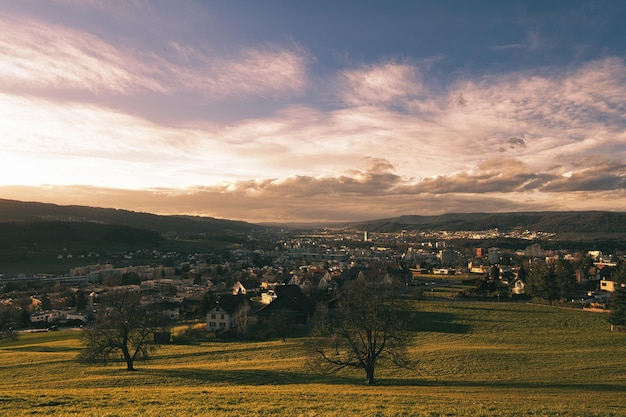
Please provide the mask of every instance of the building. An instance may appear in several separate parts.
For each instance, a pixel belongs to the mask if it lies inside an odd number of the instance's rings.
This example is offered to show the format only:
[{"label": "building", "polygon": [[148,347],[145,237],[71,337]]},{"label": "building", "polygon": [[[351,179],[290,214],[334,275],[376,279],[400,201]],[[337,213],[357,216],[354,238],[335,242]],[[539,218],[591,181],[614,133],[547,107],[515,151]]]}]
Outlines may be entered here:
[{"label": "building", "polygon": [[285,321],[287,325],[306,325],[310,323],[315,307],[315,302],[304,294],[298,286],[294,285],[284,285],[275,287],[277,298],[267,305],[258,310],[256,314],[260,322],[267,322],[276,318]]},{"label": "building", "polygon": [[216,304],[207,314],[207,331],[229,330],[233,330],[237,332],[244,332],[247,325],[247,316],[249,309],[249,302],[243,294],[229,294],[221,297]]},{"label": "building", "polygon": [[499,249],[499,248],[492,247],[488,249],[488,262],[493,265],[496,264],[500,263],[500,257],[501,253]]},{"label": "building", "polygon": [[269,304],[277,298],[277,296],[274,290],[272,289],[267,290],[269,291],[263,292],[262,291],[261,298],[261,303],[264,304]]},{"label": "building", "polygon": [[246,281],[237,281],[232,290],[232,295],[243,294],[243,295],[257,293],[260,291],[261,285],[259,281],[253,280]]},{"label": "building", "polygon": [[85,312],[67,312],[66,315],[66,320],[69,321],[80,321],[86,324],[89,320],[89,315]]},{"label": "building", "polygon": [[56,310],[47,311],[35,313],[31,314],[30,319],[31,323],[50,323],[57,322],[65,318],[65,314],[63,312]]},{"label": "building", "polygon": [[[603,280],[600,280],[600,290],[605,291],[611,292],[615,292],[619,284],[615,281],[605,279],[601,279]],[[622,284],[620,285],[623,287],[626,285]]]},{"label": "building", "polygon": [[539,257],[543,257],[545,253],[544,251],[539,244],[535,243],[525,248],[524,253],[526,257],[535,258]]}]

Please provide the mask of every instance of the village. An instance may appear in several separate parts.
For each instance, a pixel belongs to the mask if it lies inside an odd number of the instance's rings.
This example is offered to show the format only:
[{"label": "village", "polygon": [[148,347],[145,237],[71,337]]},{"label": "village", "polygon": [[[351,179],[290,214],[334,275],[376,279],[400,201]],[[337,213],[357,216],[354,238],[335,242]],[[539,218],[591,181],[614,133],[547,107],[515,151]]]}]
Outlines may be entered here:
[{"label": "village", "polygon": [[[0,276],[0,320],[3,327],[25,330],[49,330],[64,326],[82,326],[94,319],[101,297],[120,291],[139,293],[143,302],[156,305],[171,324],[184,323],[201,324],[207,332],[226,337],[268,337],[287,328],[310,325],[317,303],[330,303],[345,283],[374,272],[385,275],[383,280],[404,287],[404,292],[425,298],[458,299],[477,299],[504,302],[534,301],[583,308],[604,309],[617,284],[613,276],[623,255],[618,253],[605,254],[598,250],[543,249],[538,241],[552,236],[538,232],[515,232],[515,236],[493,230],[478,232],[421,232],[381,233],[328,230],[304,231],[266,230],[258,234],[248,236],[248,244],[226,250],[189,253],[163,252],[152,249],[138,249],[132,252],[103,255],[95,253],[74,257],[79,261],[100,261],[72,268],[64,275],[45,274]],[[462,237],[479,243],[486,237],[526,241],[528,245],[515,249],[466,245],[460,248],[450,242]],[[561,268],[560,287],[548,295],[538,283],[539,274],[552,266]],[[73,257],[68,250],[58,257]]]}]

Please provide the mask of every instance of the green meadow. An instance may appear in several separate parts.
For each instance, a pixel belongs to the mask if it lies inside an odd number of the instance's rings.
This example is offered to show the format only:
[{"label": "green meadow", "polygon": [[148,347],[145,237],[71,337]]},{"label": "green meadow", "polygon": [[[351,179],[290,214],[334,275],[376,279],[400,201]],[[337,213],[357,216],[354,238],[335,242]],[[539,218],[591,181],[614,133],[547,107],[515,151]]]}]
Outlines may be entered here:
[{"label": "green meadow", "polygon": [[522,304],[432,301],[414,303],[413,326],[416,331],[411,355],[420,362],[416,370],[377,368],[377,386],[364,386],[362,373],[350,371],[328,376],[313,375],[307,371],[303,354],[306,336],[266,342],[206,342],[190,345],[168,345],[158,350],[151,361],[138,363],[136,372],[126,372],[122,363],[103,365],[79,365],[75,359],[81,347],[77,331],[22,334],[18,341],[0,344],[0,416],[48,415],[57,416],[277,416],[613,416],[626,416],[626,333],[610,332],[605,314]]}]

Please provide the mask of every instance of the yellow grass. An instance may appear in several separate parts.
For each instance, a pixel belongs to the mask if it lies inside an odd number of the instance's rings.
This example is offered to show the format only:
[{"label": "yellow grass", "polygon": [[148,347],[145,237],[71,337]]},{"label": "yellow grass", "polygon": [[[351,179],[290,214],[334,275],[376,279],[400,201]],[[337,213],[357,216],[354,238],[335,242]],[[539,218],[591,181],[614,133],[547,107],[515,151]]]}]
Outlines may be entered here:
[{"label": "yellow grass", "polygon": [[379,386],[363,386],[363,375],[355,371],[329,376],[311,375],[304,367],[303,348],[307,338],[252,343],[236,342],[223,343],[213,342],[186,346],[170,345],[159,350],[152,361],[138,363],[138,372],[127,373],[119,362],[105,366],[79,365],[74,359],[80,348],[76,332],[65,331],[25,335],[17,342],[6,342],[0,346],[0,416],[48,415],[59,416],[284,416],[568,416],[626,416],[626,334],[610,333],[604,316],[585,312],[512,304],[422,302],[415,326],[419,331],[411,353],[421,361],[417,370],[378,369]]}]

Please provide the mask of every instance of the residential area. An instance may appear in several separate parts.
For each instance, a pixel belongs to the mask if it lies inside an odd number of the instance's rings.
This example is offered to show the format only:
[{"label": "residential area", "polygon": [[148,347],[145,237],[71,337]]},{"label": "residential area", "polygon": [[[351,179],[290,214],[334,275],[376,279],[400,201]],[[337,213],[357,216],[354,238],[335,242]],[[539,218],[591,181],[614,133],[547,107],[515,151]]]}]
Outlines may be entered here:
[{"label": "residential area", "polygon": [[[474,299],[497,302],[535,302],[579,308],[606,310],[608,301],[614,291],[624,254],[617,251],[604,253],[596,249],[544,249],[538,241],[545,242],[551,235],[538,232],[521,232],[502,234],[495,230],[479,232],[424,232],[378,233],[337,230],[294,231],[269,229],[248,237],[247,243],[231,249],[189,253],[163,252],[142,248],[112,255],[90,254],[88,258],[73,255],[70,250],[64,250],[58,257],[83,260],[65,274],[0,275],[0,323],[3,328],[48,330],[63,326],[81,326],[93,319],[103,297],[121,291],[140,294],[143,303],[155,305],[172,325],[186,323],[223,337],[247,337],[262,338],[280,335],[290,328],[308,326],[318,303],[331,303],[342,286],[360,276],[376,273],[384,276],[384,281],[401,286],[405,292],[418,297],[453,300]],[[512,248],[480,245],[486,237],[525,243],[523,247]],[[466,243],[457,245],[460,238]]]}]

